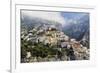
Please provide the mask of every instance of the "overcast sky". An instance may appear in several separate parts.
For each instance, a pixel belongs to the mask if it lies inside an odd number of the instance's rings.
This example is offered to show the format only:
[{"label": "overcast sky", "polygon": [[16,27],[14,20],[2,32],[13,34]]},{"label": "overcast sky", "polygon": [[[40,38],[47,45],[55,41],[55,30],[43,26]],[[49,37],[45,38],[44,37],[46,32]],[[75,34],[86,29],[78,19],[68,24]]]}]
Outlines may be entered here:
[{"label": "overcast sky", "polygon": [[38,11],[26,10],[22,10],[21,12],[22,16],[26,15],[32,17],[42,18],[43,19],[50,20],[58,22],[62,24],[62,26],[67,25],[73,23],[73,24],[77,24],[79,21],[79,19],[85,16],[88,16],[89,18],[89,14],[88,13],[74,12],[57,12],[43,11]]}]

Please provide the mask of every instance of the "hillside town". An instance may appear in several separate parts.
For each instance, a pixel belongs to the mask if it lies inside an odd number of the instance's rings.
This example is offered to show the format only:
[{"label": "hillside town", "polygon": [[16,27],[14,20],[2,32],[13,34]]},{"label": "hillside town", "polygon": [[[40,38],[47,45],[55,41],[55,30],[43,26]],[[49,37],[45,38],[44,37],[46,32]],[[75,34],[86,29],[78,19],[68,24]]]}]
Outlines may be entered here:
[{"label": "hillside town", "polygon": [[82,44],[80,42],[73,38],[71,38],[65,34],[65,33],[60,30],[62,29],[60,29],[54,25],[49,25],[49,26],[45,24],[44,25],[40,27],[36,27],[29,31],[25,30],[21,31],[21,62],[24,63],[42,62],[51,61],[65,61],[80,60],[89,60],[89,57],[90,49]]}]

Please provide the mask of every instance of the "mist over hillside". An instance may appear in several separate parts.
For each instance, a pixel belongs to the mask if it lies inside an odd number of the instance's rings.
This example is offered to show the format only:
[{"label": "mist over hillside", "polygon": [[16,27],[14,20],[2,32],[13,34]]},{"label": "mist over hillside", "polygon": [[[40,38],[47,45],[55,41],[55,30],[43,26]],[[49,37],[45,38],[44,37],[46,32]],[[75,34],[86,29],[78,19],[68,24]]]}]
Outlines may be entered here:
[{"label": "mist over hillside", "polygon": [[[22,29],[26,29],[28,31],[34,28],[41,27],[45,24],[47,26],[51,25],[55,25],[56,27],[62,31],[67,35],[72,38],[74,38],[79,41],[82,40],[85,34],[85,33],[89,32],[89,15],[84,15],[79,18],[78,15],[76,19],[74,18],[75,16],[74,14],[74,17],[70,17],[70,19],[73,21],[69,23],[67,23],[69,20],[66,20],[66,22],[64,25],[56,21],[51,20],[51,21],[46,19],[45,17],[45,19],[37,17],[30,16],[26,15],[22,15],[21,18],[21,25]],[[87,34],[87,37],[89,37],[89,34]],[[76,20],[76,24],[75,22]]]},{"label": "mist over hillside", "polygon": [[51,25],[55,25],[57,28],[62,29],[62,27],[60,23],[55,21],[52,21],[40,18],[27,16],[28,15],[24,15],[23,18],[21,18],[22,21],[21,22],[22,30],[23,28],[26,29],[28,31],[34,28],[40,27],[40,28],[45,24],[47,26]]}]

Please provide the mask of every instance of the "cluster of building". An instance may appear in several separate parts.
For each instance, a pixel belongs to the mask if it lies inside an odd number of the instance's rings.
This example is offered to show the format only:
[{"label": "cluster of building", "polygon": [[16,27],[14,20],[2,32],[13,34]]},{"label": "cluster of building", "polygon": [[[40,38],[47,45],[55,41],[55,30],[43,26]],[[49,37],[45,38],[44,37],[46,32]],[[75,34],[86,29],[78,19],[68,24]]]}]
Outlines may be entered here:
[{"label": "cluster of building", "polygon": [[[34,28],[31,30],[29,32],[27,36],[22,35],[21,37],[24,37],[24,40],[31,41],[34,43],[40,43],[41,42],[45,45],[49,44],[50,45],[55,45],[59,48],[57,49],[61,48],[59,49],[64,48],[70,49],[72,46],[74,53],[75,57],[77,60],[88,59],[89,59],[89,50],[86,46],[85,48],[82,44],[79,43],[81,42],[74,40],[76,39],[72,39],[68,36],[64,34],[65,33],[59,30],[58,29],[56,26],[52,25],[50,27],[50,24],[48,28],[45,24],[43,27],[42,27],[38,30],[35,28]],[[36,33],[33,33],[34,32]]]},{"label": "cluster of building", "polygon": [[[58,28],[56,26],[52,25],[50,26],[49,24],[48,28],[45,24],[43,28],[42,26],[38,31],[36,28],[34,28],[28,32],[28,34],[26,37],[24,34],[20,36],[23,38],[25,38],[23,39],[29,41],[30,39],[33,43],[35,42],[39,43],[37,42],[43,42],[45,44],[55,44],[53,45],[57,44],[58,41],[68,41],[69,39],[69,37],[65,35],[62,31],[58,30]],[[35,33],[33,35],[33,32],[37,32]]]}]

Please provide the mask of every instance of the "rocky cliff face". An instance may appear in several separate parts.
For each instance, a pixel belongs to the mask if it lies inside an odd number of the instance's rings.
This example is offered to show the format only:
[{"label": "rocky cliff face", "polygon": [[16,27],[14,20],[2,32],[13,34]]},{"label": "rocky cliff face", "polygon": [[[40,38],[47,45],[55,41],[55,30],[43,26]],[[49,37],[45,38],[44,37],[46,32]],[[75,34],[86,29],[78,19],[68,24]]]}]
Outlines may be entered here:
[{"label": "rocky cliff face", "polygon": [[79,41],[83,39],[83,36],[85,39],[84,35],[87,35],[85,36],[89,37],[89,27],[90,29],[89,22],[89,17],[87,16],[85,16],[79,19],[77,19],[77,23],[70,23],[70,24],[63,27],[62,30],[64,33],[65,31],[65,35],[66,34],[72,38],[74,38]]}]

